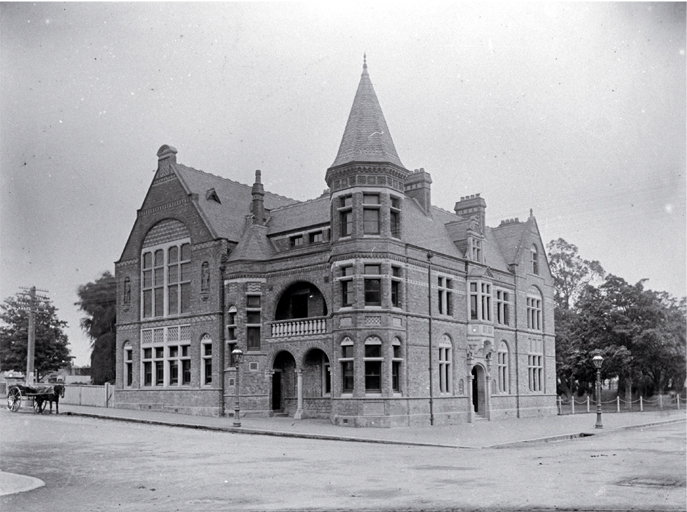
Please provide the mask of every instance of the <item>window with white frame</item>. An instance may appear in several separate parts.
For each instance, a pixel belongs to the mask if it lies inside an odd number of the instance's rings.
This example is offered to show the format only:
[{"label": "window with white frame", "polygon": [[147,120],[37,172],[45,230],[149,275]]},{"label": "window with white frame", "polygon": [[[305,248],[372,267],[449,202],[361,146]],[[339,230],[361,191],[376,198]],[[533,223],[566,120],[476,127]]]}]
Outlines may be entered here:
[{"label": "window with white frame", "polygon": [[510,293],[505,290],[496,289],[495,294],[495,301],[496,323],[502,325],[510,325]]},{"label": "window with white frame", "polygon": [[353,199],[351,195],[347,195],[339,198],[339,206],[338,210],[340,219],[340,236],[342,237],[351,236],[353,231],[353,214],[352,209],[353,203]]},{"label": "window with white frame", "polygon": [[381,306],[381,264],[364,264],[364,283],[365,305],[368,306]]},{"label": "window with white frame", "polygon": [[453,286],[453,280],[447,277],[442,276],[438,276],[438,310],[440,314],[451,316],[453,315],[453,294],[452,290]]},{"label": "window with white frame", "polygon": [[341,366],[342,384],[342,393],[352,393],[354,388],[354,344],[350,337],[345,337],[341,344],[341,356],[339,360]]},{"label": "window with white frame", "polygon": [[397,238],[401,238],[401,222],[400,218],[401,212],[400,198],[392,196],[390,198],[390,231],[391,237]]},{"label": "window with white frame", "polygon": [[401,391],[401,370],[403,361],[402,346],[400,339],[396,337],[392,342],[392,391],[399,394]]},{"label": "window with white frame", "polygon": [[451,340],[448,335],[443,335],[439,345],[439,383],[440,393],[445,394],[452,394],[452,345]]},{"label": "window with white frame", "polygon": [[532,273],[538,275],[539,273],[539,256],[538,249],[536,245],[533,245],[531,249],[531,265]]},{"label": "window with white frame", "polygon": [[191,364],[189,351],[190,343],[190,324],[181,326],[165,327],[150,329],[142,329],[141,334],[141,362],[142,381],[144,387],[163,387],[188,386],[191,382]]},{"label": "window with white frame", "polygon": [[543,340],[536,338],[529,338],[528,365],[528,370],[529,390],[533,392],[540,392],[544,390],[543,383]]},{"label": "window with white frame", "polygon": [[204,334],[201,338],[201,382],[203,386],[208,386],[212,384],[212,339],[209,334]]},{"label": "window with white frame", "polygon": [[261,295],[247,295],[246,300],[246,327],[247,349],[249,351],[259,351],[261,347],[260,331],[261,327]]},{"label": "window with white frame", "polygon": [[364,349],[365,387],[366,393],[380,393],[382,388],[381,386],[382,380],[382,365],[383,361],[382,352],[382,342],[380,338],[376,336],[371,336],[366,339]]},{"label": "window with white frame", "polygon": [[141,305],[141,312],[142,318],[148,318],[179,315],[190,311],[191,279],[191,242],[187,239],[144,249],[141,258],[141,292],[142,296]]},{"label": "window with white frame", "polygon": [[527,304],[527,328],[533,330],[542,331],[542,301],[540,291],[533,287],[532,286],[528,291],[526,302]]},{"label": "window with white frame", "polygon": [[401,298],[402,282],[402,271],[401,267],[396,266],[392,266],[391,269],[392,270],[391,277],[391,299],[392,307],[401,308],[402,306]]},{"label": "window with white frame", "polygon": [[505,341],[501,341],[498,349],[497,356],[498,389],[500,393],[510,393],[509,376],[509,351],[507,343]]},{"label": "window with white frame", "polygon": [[237,331],[237,308],[234,306],[230,306],[227,312],[227,341],[235,341],[237,338],[236,329]]},{"label": "window with white frame", "polygon": [[481,282],[469,282],[470,294],[470,319],[472,320],[491,321],[491,286],[489,283]]},{"label": "window with white frame", "polygon": [[133,382],[133,351],[131,343],[129,341],[125,341],[123,348],[124,370],[124,377],[123,382],[125,387],[131,387]]},{"label": "window with white frame", "polygon": [[340,279],[342,307],[349,307],[353,305],[355,298],[355,291],[353,278],[354,274],[354,268],[351,264],[347,266],[341,267],[341,279]]},{"label": "window with white frame", "polygon": [[381,207],[379,194],[363,193],[363,233],[366,235],[380,235],[380,209]]}]

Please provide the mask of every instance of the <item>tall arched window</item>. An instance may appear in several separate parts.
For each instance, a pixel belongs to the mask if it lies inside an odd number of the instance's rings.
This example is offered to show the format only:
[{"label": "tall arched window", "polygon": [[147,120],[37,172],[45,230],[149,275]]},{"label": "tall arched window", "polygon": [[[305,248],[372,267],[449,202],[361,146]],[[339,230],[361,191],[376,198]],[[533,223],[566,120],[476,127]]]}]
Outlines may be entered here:
[{"label": "tall arched window", "polygon": [[540,291],[534,287],[530,287],[527,293],[527,328],[533,330],[542,331],[542,299]]},{"label": "tall arched window", "polygon": [[501,341],[497,354],[498,389],[499,393],[510,393],[509,378],[509,351],[508,346],[505,341]]},{"label": "tall arched window", "polygon": [[440,392],[443,394],[452,394],[452,343],[450,338],[448,335],[444,334],[441,339],[439,346],[439,376]]},{"label": "tall arched window", "polygon": [[531,259],[532,273],[539,275],[539,261],[538,250],[536,245],[533,245],[531,249]]},{"label": "tall arched window", "polygon": [[130,341],[125,341],[123,348],[124,371],[123,376],[124,376],[123,383],[125,387],[131,387],[133,382],[133,351]]}]

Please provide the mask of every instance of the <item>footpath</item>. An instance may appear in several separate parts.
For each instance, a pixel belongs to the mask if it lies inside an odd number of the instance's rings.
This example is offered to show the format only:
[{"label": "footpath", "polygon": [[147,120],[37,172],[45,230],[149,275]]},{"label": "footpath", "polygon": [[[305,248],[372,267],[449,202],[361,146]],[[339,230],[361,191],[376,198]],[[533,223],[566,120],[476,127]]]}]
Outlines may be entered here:
[{"label": "footpath", "polygon": [[[602,415],[603,429],[595,429],[596,413],[591,413],[494,421],[479,420],[472,424],[387,428],[363,428],[334,426],[328,420],[314,419],[295,420],[287,417],[241,417],[241,427],[233,427],[233,417],[204,417],[162,412],[80,406],[60,404],[60,415],[98,419],[108,421],[121,421],[163,426],[221,431],[241,435],[263,435],[347,442],[358,442],[415,446],[428,446],[450,449],[495,449],[521,446],[531,443],[542,443],[595,435],[605,435],[631,428],[648,428],[687,420],[686,410],[672,410],[622,413],[606,413]],[[29,490],[45,485],[41,481],[33,478],[0,472],[0,496]],[[28,410],[16,414],[35,414]]]}]

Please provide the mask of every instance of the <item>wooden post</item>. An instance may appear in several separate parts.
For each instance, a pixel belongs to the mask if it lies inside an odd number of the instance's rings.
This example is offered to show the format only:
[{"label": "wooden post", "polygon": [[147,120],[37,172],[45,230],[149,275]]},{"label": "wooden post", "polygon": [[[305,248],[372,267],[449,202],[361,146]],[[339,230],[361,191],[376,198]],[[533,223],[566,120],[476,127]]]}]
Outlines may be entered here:
[{"label": "wooden post", "polygon": [[618,395],[616,399],[617,403],[617,411],[619,414],[620,410],[620,399]]},{"label": "wooden post", "polygon": [[591,397],[587,396],[586,405],[586,412],[589,413],[590,411],[590,398]]},{"label": "wooden post", "polygon": [[572,412],[573,416],[575,413],[575,405],[574,394],[571,398]]},{"label": "wooden post", "polygon": [[641,395],[640,397],[640,412],[644,411],[643,410],[643,399]]}]

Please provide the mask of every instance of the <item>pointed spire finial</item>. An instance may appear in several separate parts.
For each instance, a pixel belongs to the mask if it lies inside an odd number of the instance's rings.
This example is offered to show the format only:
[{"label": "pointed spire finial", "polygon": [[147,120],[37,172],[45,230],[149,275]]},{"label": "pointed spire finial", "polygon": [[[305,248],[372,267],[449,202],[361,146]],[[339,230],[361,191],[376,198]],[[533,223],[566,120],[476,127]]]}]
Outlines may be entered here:
[{"label": "pointed spire finial", "polygon": [[367,75],[367,69],[366,56],[366,52],[364,52],[364,58],[363,71],[363,75]]}]

